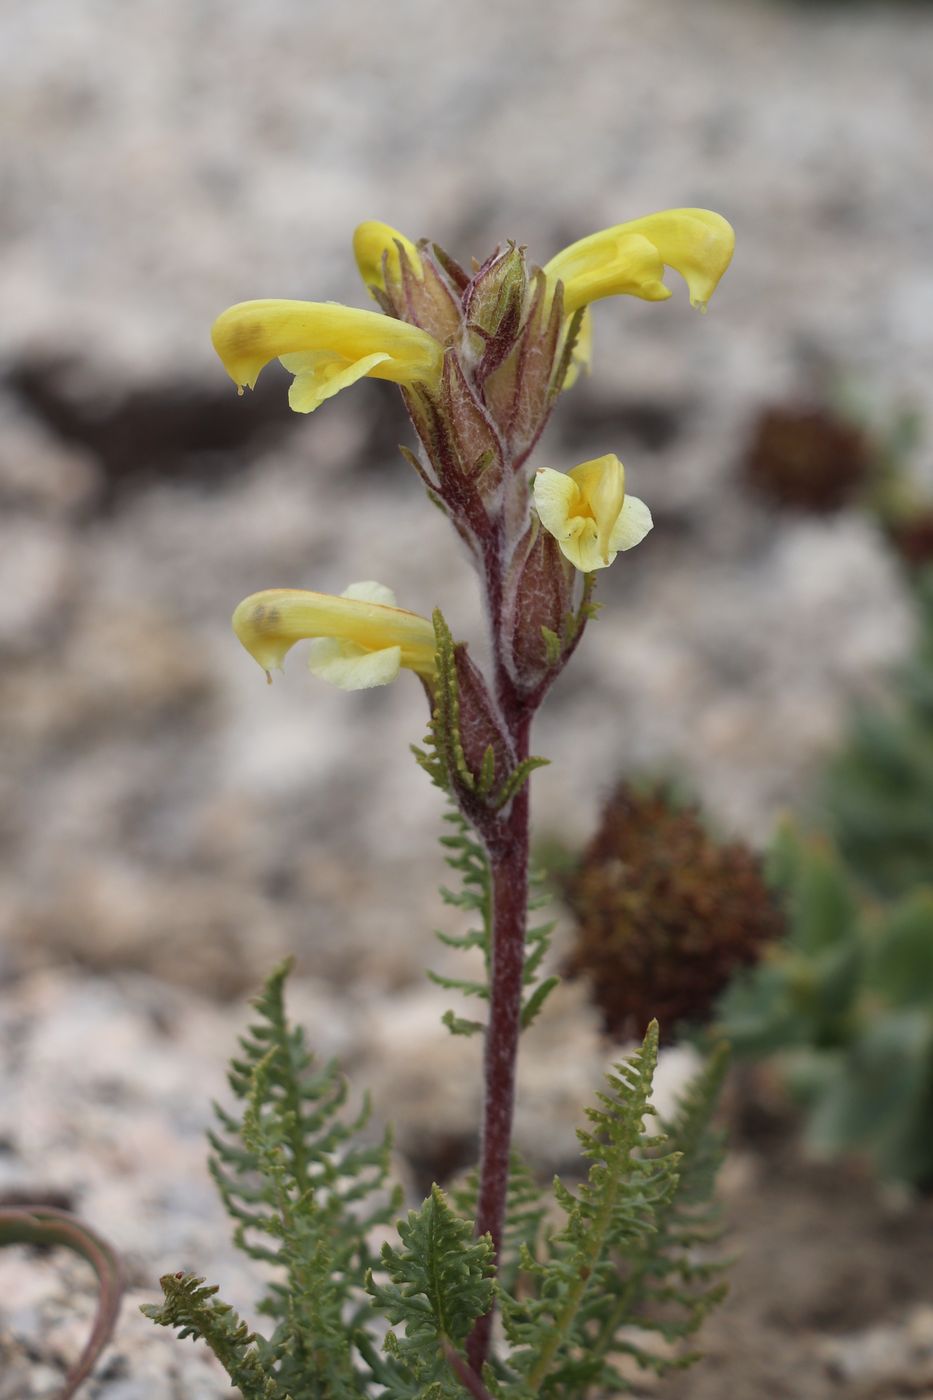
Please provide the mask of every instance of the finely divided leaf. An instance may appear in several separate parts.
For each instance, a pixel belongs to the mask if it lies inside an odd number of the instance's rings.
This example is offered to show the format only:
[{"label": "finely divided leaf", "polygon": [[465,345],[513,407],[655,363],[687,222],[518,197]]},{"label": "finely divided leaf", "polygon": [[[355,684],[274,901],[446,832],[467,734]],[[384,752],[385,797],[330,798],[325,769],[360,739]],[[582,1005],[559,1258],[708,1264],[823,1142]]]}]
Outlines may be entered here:
[{"label": "finely divided leaf", "polygon": [[692,1360],[650,1344],[651,1332],[668,1344],[694,1331],[722,1291],[713,1278],[720,1266],[705,1255],[715,1231],[707,1203],[717,1156],[708,1134],[708,1120],[722,1079],[723,1059],[718,1056],[690,1088],[667,1135],[646,1133],[651,1087],[657,1056],[657,1027],[653,1023],[640,1050],[608,1076],[609,1089],[588,1112],[589,1126],[579,1134],[585,1156],[592,1161],[588,1178],[576,1191],[555,1180],[556,1199],[567,1220],[547,1241],[543,1261],[524,1250],[523,1264],[532,1284],[531,1294],[504,1289],[503,1315],[516,1375],[506,1394],[575,1397],[591,1386],[616,1394],[632,1388],[619,1360],[626,1356],[639,1366],[660,1370]]},{"label": "finely divided leaf", "polygon": [[490,1237],[474,1238],[472,1223],[456,1214],[442,1191],[435,1185],[419,1212],[411,1211],[399,1224],[400,1248],[384,1245],[380,1270],[389,1276],[387,1284],[370,1277],[368,1288],[373,1300],[394,1327],[402,1326],[405,1334],[388,1333],[385,1350],[394,1363],[395,1376],[386,1393],[391,1397],[432,1394],[438,1397],[462,1397],[464,1392],[444,1354],[445,1343],[461,1348],[477,1318],[488,1312],[493,1300],[493,1251]]},{"label": "finely divided leaf", "polygon": [[180,1273],[166,1275],[160,1280],[164,1296],[162,1305],[141,1305],[141,1311],[155,1323],[177,1329],[180,1339],[204,1340],[230,1376],[231,1383],[239,1388],[245,1400],[292,1400],[260,1359],[260,1341],[239,1318],[233,1308],[217,1298],[218,1287],[206,1285],[202,1277]]}]

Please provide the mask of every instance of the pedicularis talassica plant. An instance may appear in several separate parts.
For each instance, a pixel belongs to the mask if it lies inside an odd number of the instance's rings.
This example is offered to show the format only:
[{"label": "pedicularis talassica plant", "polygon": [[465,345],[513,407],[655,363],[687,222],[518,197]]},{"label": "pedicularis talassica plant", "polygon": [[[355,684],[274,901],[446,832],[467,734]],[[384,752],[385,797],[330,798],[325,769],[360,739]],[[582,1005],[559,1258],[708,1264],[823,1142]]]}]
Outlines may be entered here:
[{"label": "pedicularis talassica plant", "polygon": [[[719,1290],[696,1248],[708,1236],[704,1204],[711,1157],[706,1127],[722,1068],[717,1059],[691,1088],[667,1136],[644,1134],[657,1041],[656,1027],[630,1061],[617,1066],[581,1140],[590,1178],[576,1193],[557,1183],[563,1225],[547,1224],[543,1197],[510,1148],[519,1033],[539,1011],[556,979],[539,976],[548,929],[527,930],[529,825],[530,727],[536,710],[574,652],[592,615],[595,574],[645,537],[652,524],[647,506],[626,492],[623,466],[611,453],[564,471],[530,467],[530,455],[561,393],[589,361],[591,303],[614,294],[665,300],[664,265],[684,275],[693,305],[704,308],[733,255],[733,231],[715,212],[685,209],[659,213],[583,238],[537,269],[514,244],[467,272],[436,245],[413,242],[379,222],[361,224],[353,241],[360,272],[381,312],[282,300],[242,302],[222,314],[212,330],[215,349],[241,392],[276,357],[292,375],[291,408],[306,413],[365,375],[397,382],[418,437],[418,450],[403,453],[455,530],[479,574],[490,638],[491,668],[485,675],[444,622],[398,608],[391,590],[375,582],[354,583],[339,597],[281,587],[252,595],[236,609],[233,627],[245,647],[269,673],[298,640],[309,639],[314,674],[348,690],[387,684],[405,667],[416,674],[429,700],[430,733],[417,759],[452,801],[454,830],[445,845],[464,886],[455,901],[476,912],[480,928],[452,943],[483,950],[485,980],[452,984],[488,1003],[485,1024],[447,1015],[452,1032],[485,1036],[484,1099],[479,1172],[452,1202],[438,1189],[399,1226],[400,1242],[371,1259],[366,1233],[398,1207],[384,1192],[388,1148],[351,1145],[354,1130],[339,1114],[345,1091],[333,1066],[319,1071],[284,1015],[282,972],[270,979],[230,1083],[245,1106],[242,1122],[224,1111],[213,1144],[213,1170],[244,1247],[285,1270],[261,1306],[276,1322],[269,1340],[249,1331],[195,1276],[167,1276],[155,1320],[207,1340],[249,1400],[332,1396],[577,1395],[591,1388],[624,1390],[623,1355],[647,1365],[673,1364],[638,1341],[650,1327],[669,1340],[692,1332]],[[406,1329],[378,1346],[378,1316]],[[493,1344],[493,1317],[498,1305],[505,1339]]]}]

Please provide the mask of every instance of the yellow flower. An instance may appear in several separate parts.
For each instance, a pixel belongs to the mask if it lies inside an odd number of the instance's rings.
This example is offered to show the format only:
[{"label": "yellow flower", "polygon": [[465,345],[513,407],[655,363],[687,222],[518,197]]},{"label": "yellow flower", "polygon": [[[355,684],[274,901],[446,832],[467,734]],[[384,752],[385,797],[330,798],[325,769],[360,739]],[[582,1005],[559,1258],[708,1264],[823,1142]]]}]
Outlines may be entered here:
[{"label": "yellow flower", "polygon": [[377,287],[384,291],[386,286],[386,270],[392,279],[398,281],[401,277],[400,245],[406,254],[412,269],[419,280],[423,280],[423,268],[417,247],[404,235],[390,226],[378,221],[371,220],[361,223],[355,231],[353,239],[354,253],[361,276],[367,287]]},{"label": "yellow flower", "polygon": [[561,251],[543,268],[551,286],[561,281],[564,287],[564,310],[568,315],[599,298],[627,293],[647,300],[664,300],[672,294],[662,281],[665,264],[675,269],[686,279],[693,307],[704,308],[730,263],[734,246],[734,232],[730,224],[718,214],[704,209],[672,209],[633,220],[585,237]]},{"label": "yellow flower", "polygon": [[619,551],[627,550],[641,541],[653,527],[650,512],[642,500],[625,494],[623,465],[615,455],[609,454],[579,465],[566,474],[546,468],[537,472],[534,484],[534,501],[541,524],[556,539],[563,554],[583,573],[610,566]]},{"label": "yellow flower", "polygon": [[262,367],[277,357],[295,377],[289,392],[289,404],[296,412],[310,412],[338,392],[366,375],[403,384],[419,382],[437,384],[444,350],[434,338],[418,328],[374,312],[327,303],[271,299],[238,303],[221,314],[212,328],[212,342],[226,370],[238,387],[254,387]]},{"label": "yellow flower", "polygon": [[430,681],[435,673],[435,636],[431,620],[396,607],[393,591],[376,582],[353,583],[340,597],[303,590],[273,589],[251,595],[238,606],[233,617],[233,628],[242,644],[266,672],[268,680],[272,669],[281,669],[285,654],[300,640],[312,639],[308,665],[313,673],[347,691],[389,684],[404,666]]}]

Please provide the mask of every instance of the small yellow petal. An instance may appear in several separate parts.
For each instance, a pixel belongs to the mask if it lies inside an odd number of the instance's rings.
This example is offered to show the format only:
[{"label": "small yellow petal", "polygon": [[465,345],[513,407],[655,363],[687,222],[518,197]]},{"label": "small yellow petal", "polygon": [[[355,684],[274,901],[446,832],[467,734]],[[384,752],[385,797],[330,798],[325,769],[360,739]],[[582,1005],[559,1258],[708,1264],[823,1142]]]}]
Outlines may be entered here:
[{"label": "small yellow petal", "polygon": [[401,665],[401,647],[395,646],[375,651],[368,651],[354,643],[334,638],[319,638],[310,642],[308,667],[317,677],[348,691],[367,689],[388,684],[397,678]]},{"label": "small yellow petal", "polygon": [[610,540],[610,547],[613,552],[626,551],[641,542],[654,526],[650,511],[646,504],[636,497],[627,494]]},{"label": "small yellow petal", "polygon": [[390,358],[382,352],[361,358],[350,365],[341,360],[331,360],[307,369],[293,369],[293,364],[308,357],[297,355],[280,356],[283,366],[296,374],[288,395],[289,405],[294,412],[311,413],[323,402],[367,375],[372,374],[377,366]]},{"label": "small yellow petal", "polygon": [[350,584],[339,596],[358,601],[369,602],[391,607],[397,607],[396,596],[392,589],[375,581],[367,580]]},{"label": "small yellow petal", "polygon": [[414,273],[422,281],[424,275],[420,256],[417,247],[399,231],[382,222],[372,220],[361,223],[355,231],[353,239],[354,254],[362,278],[367,287],[386,290],[386,271],[392,280],[399,281],[401,276],[400,244]]},{"label": "small yellow petal", "polygon": [[575,481],[588,508],[587,512],[595,522],[597,549],[605,567],[610,561],[610,540],[624,502],[624,468],[615,454],[608,454],[603,457],[586,462],[572,469],[568,475]]},{"label": "small yellow petal", "polygon": [[535,506],[543,527],[558,540],[567,539],[573,534],[572,517],[577,513],[581,498],[579,487],[570,475],[548,468],[541,468],[536,473],[533,490]]},{"label": "small yellow petal", "polygon": [[609,566],[615,558],[614,554],[604,555],[599,543],[594,522],[584,521],[579,534],[573,538],[558,544],[562,552],[579,571],[586,573],[590,573]]}]

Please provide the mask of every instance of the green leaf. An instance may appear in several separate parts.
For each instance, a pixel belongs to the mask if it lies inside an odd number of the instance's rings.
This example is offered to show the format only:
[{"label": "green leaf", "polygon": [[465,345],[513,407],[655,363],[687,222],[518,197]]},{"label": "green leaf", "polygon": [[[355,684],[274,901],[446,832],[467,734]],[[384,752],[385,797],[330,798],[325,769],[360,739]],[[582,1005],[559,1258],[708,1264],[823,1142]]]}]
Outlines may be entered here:
[{"label": "green leaf", "polygon": [[232,1384],[239,1388],[245,1400],[293,1400],[261,1361],[259,1340],[240,1319],[232,1307],[218,1298],[217,1286],[206,1286],[204,1278],[189,1274],[167,1274],[160,1279],[164,1297],[163,1305],[140,1305],[142,1313],[156,1324],[176,1329],[180,1339],[204,1340],[229,1375]]},{"label": "green leaf", "polygon": [[445,1340],[461,1348],[478,1317],[488,1312],[493,1300],[493,1248],[489,1235],[474,1239],[472,1224],[455,1213],[441,1189],[435,1185],[419,1211],[412,1211],[399,1224],[400,1248],[384,1245],[380,1265],[389,1282],[381,1283],[371,1275],[367,1286],[374,1302],[394,1327],[403,1326],[404,1336],[389,1333],[385,1350],[395,1364],[396,1382],[389,1384],[387,1395],[435,1394],[439,1397],[461,1397],[463,1392],[444,1354]]},{"label": "green leaf", "polygon": [[552,399],[557,397],[562,390],[578,339],[586,308],[583,307],[573,313],[569,320],[564,340],[561,356],[554,374],[550,390]]},{"label": "green leaf", "polygon": [[[510,1156],[506,1214],[497,1274],[498,1287],[510,1293],[524,1288],[525,1278],[523,1260],[537,1261],[541,1234],[548,1207],[546,1195],[517,1150],[513,1149]],[[478,1171],[473,1170],[452,1193],[458,1211],[469,1219],[477,1213],[479,1181]]]},{"label": "green leaf", "polygon": [[824,784],[823,803],[831,830],[856,882],[876,895],[893,899],[930,880],[933,867],[933,698],[933,569],[916,580],[915,596],[920,633],[911,658],[896,677],[888,700],[856,711],[845,746],[830,765]]},{"label": "green leaf", "polygon": [[524,1002],[521,1015],[521,1026],[523,1030],[527,1029],[539,1015],[548,996],[560,983],[560,977],[555,974],[545,979],[537,985],[531,996]]},{"label": "green leaf", "polygon": [[877,930],[866,970],[866,982],[872,994],[894,1006],[910,1007],[914,1004],[933,1009],[933,889],[918,889],[898,902],[887,914]]},{"label": "green leaf", "polygon": [[442,1022],[454,1035],[471,1036],[478,1033],[482,1033],[485,1029],[485,1025],[481,1022],[471,1020],[456,1016],[452,1010],[447,1010],[441,1017]]},{"label": "green leaf", "polygon": [[857,901],[845,868],[827,841],[815,839],[805,841],[786,824],[777,838],[774,862],[780,870],[780,883],[788,892],[791,943],[807,956],[816,956],[835,945],[850,945],[853,925],[858,915]]},{"label": "green leaf", "polygon": [[540,630],[545,644],[545,658],[548,666],[555,666],[560,659],[563,648],[563,642],[561,637],[551,629],[543,625]]},{"label": "green leaf", "polygon": [[649,1101],[658,1045],[657,1023],[652,1023],[641,1049],[608,1076],[608,1093],[599,1094],[596,1106],[586,1111],[590,1126],[578,1133],[585,1156],[592,1162],[587,1180],[575,1193],[555,1179],[555,1198],[567,1217],[564,1226],[549,1238],[547,1257],[539,1264],[526,1260],[538,1288],[531,1300],[503,1296],[503,1315],[507,1336],[515,1349],[511,1361],[531,1394],[559,1395],[617,1379],[611,1365],[594,1345],[607,1321],[615,1316],[617,1299],[624,1284],[618,1261],[643,1245],[645,1237],[655,1229],[656,1210],[670,1199],[677,1184],[677,1154],[662,1153],[659,1138],[645,1134],[645,1121],[652,1112]]},{"label": "green leaf", "polygon": [[[492,942],[492,872],[486,850],[463,815],[455,808],[445,815],[445,820],[455,831],[441,838],[447,865],[461,876],[461,886],[456,891],[441,887],[441,895],[447,905],[480,914],[481,924],[461,935],[451,935],[437,929],[434,934],[444,945],[464,950],[481,949],[483,957],[485,980],[459,978],[428,970],[427,976],[437,985],[488,1001]],[[522,1004],[521,1027],[526,1030],[540,1013],[547,998],[559,983],[559,977],[553,974],[538,982],[541,965],[549,948],[554,924],[549,922],[530,927],[527,932],[522,987],[529,991]],[[441,1020],[453,1034],[472,1035],[485,1028],[480,1022],[459,1017],[453,1010],[447,1010]],[[545,900],[538,892],[544,883],[539,873],[532,872],[530,881],[532,892],[528,909],[537,909]]]},{"label": "green leaf", "polygon": [[818,1089],[807,1129],[807,1142],[816,1153],[831,1154],[854,1149],[864,1151],[887,1179],[925,1183],[933,1179],[929,1126],[933,1109],[933,1012],[918,1006],[873,1016],[847,1050],[831,1058]]},{"label": "green leaf", "polygon": [[[366,1101],[355,1115],[346,1113],[347,1086],[335,1063],[318,1064],[308,1049],[302,1031],[289,1025],[283,991],[289,964],[275,970],[255,1004],[258,1018],[243,1038],[230,1072],[230,1086],[243,1108],[240,1116],[216,1106],[218,1128],[209,1135],[212,1151],[209,1165],[227,1210],[235,1222],[234,1241],[252,1257],[274,1266],[274,1274],[258,1310],[273,1319],[274,1331],[268,1341],[258,1333],[247,1334],[264,1377],[275,1382],[269,1396],[289,1395],[293,1400],[350,1400],[364,1393],[372,1379],[371,1350],[364,1328],[371,1311],[364,1284],[374,1257],[367,1241],[373,1226],[387,1223],[397,1211],[400,1193],[387,1187],[390,1136],[369,1143],[363,1138],[370,1112]],[[168,1285],[176,1308],[202,1306],[196,1331],[211,1347],[222,1345],[229,1361],[231,1337],[220,1325],[228,1312],[218,1312],[197,1289],[180,1290]]]},{"label": "green leaf", "polygon": [[651,1135],[644,1128],[651,1111],[649,1099],[657,1054],[657,1026],[651,1026],[640,1051],[609,1075],[609,1090],[588,1113],[589,1127],[578,1136],[591,1163],[588,1179],[576,1192],[555,1181],[556,1200],[568,1219],[541,1247],[527,1246],[523,1254],[527,1282],[516,1292],[511,1285],[503,1287],[503,1314],[507,1335],[514,1348],[509,1364],[520,1374],[522,1395],[576,1397],[591,1387],[611,1395],[630,1388],[615,1359],[622,1354],[653,1370],[684,1366],[693,1358],[682,1349],[661,1353],[647,1342],[653,1332],[674,1343],[693,1334],[708,1311],[722,1296],[721,1265],[709,1252],[718,1235],[716,1215],[710,1200],[722,1144],[709,1125],[725,1073],[726,1051],[717,1051],[687,1090],[666,1132]]},{"label": "green leaf", "polygon": [[532,756],[523,760],[513,769],[494,796],[494,806],[500,810],[508,804],[536,769],[549,765],[550,760],[542,757]]},{"label": "green leaf", "polygon": [[[438,985],[460,992],[464,995],[488,1000],[492,931],[492,874],[486,850],[463,815],[454,806],[443,819],[454,830],[440,839],[445,851],[445,862],[460,878],[460,888],[455,890],[442,888],[441,893],[446,904],[480,916],[480,924],[463,935],[453,936],[435,929],[436,936],[443,944],[464,950],[479,948],[483,956],[484,980],[455,978],[428,970],[428,977]],[[448,1010],[441,1019],[453,1034],[470,1035],[484,1028],[480,1023],[459,1017],[453,1010]]]}]

